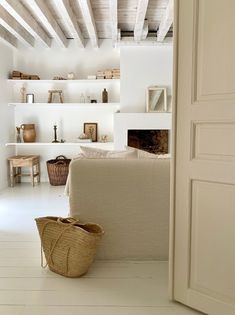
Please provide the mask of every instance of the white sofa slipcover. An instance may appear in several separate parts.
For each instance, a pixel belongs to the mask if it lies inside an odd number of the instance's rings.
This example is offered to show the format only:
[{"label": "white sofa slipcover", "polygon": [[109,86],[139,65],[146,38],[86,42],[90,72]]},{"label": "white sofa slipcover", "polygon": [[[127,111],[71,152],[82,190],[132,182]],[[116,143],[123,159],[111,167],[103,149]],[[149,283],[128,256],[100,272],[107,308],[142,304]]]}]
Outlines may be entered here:
[{"label": "white sofa slipcover", "polygon": [[98,250],[97,258],[102,259],[149,259],[168,260],[168,254],[169,201],[170,177],[170,159],[134,159],[130,160],[120,159],[81,159],[70,162],[69,191],[70,215],[74,217],[78,217],[83,221],[88,221],[97,223],[103,226],[105,234]]}]

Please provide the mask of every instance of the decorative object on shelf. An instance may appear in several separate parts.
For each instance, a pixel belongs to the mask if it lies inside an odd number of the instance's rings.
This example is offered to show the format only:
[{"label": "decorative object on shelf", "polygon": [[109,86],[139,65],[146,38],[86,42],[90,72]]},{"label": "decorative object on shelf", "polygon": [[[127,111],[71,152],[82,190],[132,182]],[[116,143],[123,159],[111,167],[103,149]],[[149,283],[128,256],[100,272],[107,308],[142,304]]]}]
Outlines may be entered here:
[{"label": "decorative object on shelf", "polygon": [[68,80],[66,78],[59,76],[55,76],[54,75],[53,80]]},{"label": "decorative object on shelf", "polygon": [[166,87],[154,86],[150,86],[147,90],[146,110],[148,112],[166,112],[167,110],[167,91]]},{"label": "decorative object on shelf", "polygon": [[112,79],[112,71],[110,68],[109,70],[105,70],[104,73],[105,79]]},{"label": "decorative object on shelf", "polygon": [[26,94],[26,103],[34,103],[34,94]]},{"label": "decorative object on shelf", "polygon": [[33,124],[23,124],[19,127],[23,130],[23,141],[27,143],[34,142],[35,142],[36,138],[36,134],[35,125]]},{"label": "decorative object on shelf", "polygon": [[47,167],[49,179],[50,184],[56,186],[61,185],[65,185],[66,183],[67,178],[69,169],[69,165],[71,161],[71,159],[67,159],[64,155],[59,155],[61,156],[57,156],[56,159],[48,160],[47,163]]},{"label": "decorative object on shelf", "polygon": [[54,131],[54,141],[53,139],[52,143],[59,143],[59,141],[57,139],[57,126],[55,123],[53,127]]},{"label": "decorative object on shelf", "polygon": [[85,103],[85,97],[83,93],[81,93],[80,98],[80,103]]},{"label": "decorative object on shelf", "polygon": [[63,94],[62,90],[49,90],[48,93],[49,93],[48,98],[48,103],[52,103],[54,98],[54,96],[58,95],[59,97],[60,103],[63,103]]},{"label": "decorative object on shelf", "polygon": [[112,79],[120,79],[120,69],[112,69]]},{"label": "decorative object on shelf", "polygon": [[28,75],[30,76],[30,80],[40,80],[39,76],[37,75]]},{"label": "decorative object on shelf", "polygon": [[12,71],[11,79],[12,78],[14,80],[40,80],[40,77],[38,75],[32,74],[34,75],[29,74],[25,74],[19,71],[14,71],[16,70]]},{"label": "decorative object on shelf", "polygon": [[99,70],[98,72],[97,70],[97,76],[96,74],[97,79],[105,79],[104,72],[104,71]]},{"label": "decorative object on shelf", "polygon": [[21,78],[21,72],[19,71],[14,71],[16,70],[12,71],[11,78],[16,80],[20,80]]},{"label": "decorative object on shelf", "polygon": [[75,141],[75,142],[88,143],[93,141],[84,133],[82,133]]},{"label": "decorative object on shelf", "polygon": [[102,135],[100,138],[100,142],[104,143],[108,142],[108,135]]},{"label": "decorative object on shelf", "polygon": [[74,80],[75,78],[75,74],[73,72],[69,72],[71,73],[68,73],[67,78],[69,80]]},{"label": "decorative object on shelf", "polygon": [[84,132],[88,137],[88,138],[92,140],[92,142],[97,142],[98,126],[98,124],[96,123],[84,123]]},{"label": "decorative object on shelf", "polygon": [[97,103],[97,100],[96,99],[92,99],[91,98],[90,103]]},{"label": "decorative object on shelf", "polygon": [[89,137],[84,133],[80,134],[81,135],[77,138],[81,140],[89,139]]},{"label": "decorative object on shelf", "polygon": [[102,93],[102,102],[104,103],[108,103],[108,93],[106,89],[105,87]]},{"label": "decorative object on shelf", "polygon": [[21,143],[22,142],[21,137],[21,127],[16,126],[16,130],[17,132],[16,137],[16,141],[17,143]]},{"label": "decorative object on shelf", "polygon": [[61,139],[60,142],[61,143],[65,143],[67,141],[65,139]]},{"label": "decorative object on shelf", "polygon": [[97,76],[96,74],[97,79],[120,79],[120,69],[108,69],[104,70],[98,70],[97,72]]},{"label": "decorative object on shelf", "polygon": [[22,85],[22,87],[20,89],[20,95],[21,103],[25,103],[26,101],[26,89],[24,85]]},{"label": "decorative object on shelf", "polygon": [[86,100],[87,98],[87,103],[91,103],[91,96],[89,95],[87,95]]}]

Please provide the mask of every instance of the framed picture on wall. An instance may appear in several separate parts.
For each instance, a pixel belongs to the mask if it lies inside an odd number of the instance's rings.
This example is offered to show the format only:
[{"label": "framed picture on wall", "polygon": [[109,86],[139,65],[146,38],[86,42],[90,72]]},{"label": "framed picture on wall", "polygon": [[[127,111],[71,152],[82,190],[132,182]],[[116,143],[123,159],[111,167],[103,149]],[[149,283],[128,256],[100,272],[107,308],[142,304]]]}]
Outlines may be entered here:
[{"label": "framed picture on wall", "polygon": [[97,142],[98,134],[98,124],[96,123],[90,122],[92,123],[87,122],[89,123],[84,123],[84,132],[87,136],[88,138],[92,140],[92,142]]},{"label": "framed picture on wall", "polygon": [[152,86],[147,88],[147,112],[166,112],[167,110],[167,89],[164,87]]}]

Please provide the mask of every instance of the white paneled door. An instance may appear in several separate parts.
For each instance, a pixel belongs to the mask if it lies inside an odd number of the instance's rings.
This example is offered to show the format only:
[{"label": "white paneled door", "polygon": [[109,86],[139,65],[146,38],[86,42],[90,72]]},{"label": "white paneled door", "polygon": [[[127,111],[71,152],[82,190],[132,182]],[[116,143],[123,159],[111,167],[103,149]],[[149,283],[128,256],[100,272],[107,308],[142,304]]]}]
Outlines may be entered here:
[{"label": "white paneled door", "polygon": [[173,200],[174,225],[172,229],[174,235],[173,270],[173,291],[174,299],[203,312],[212,315],[235,315],[235,309],[235,137],[235,0],[177,0],[176,5],[176,40],[175,59],[176,63],[175,88],[176,117],[175,122],[175,162]]}]

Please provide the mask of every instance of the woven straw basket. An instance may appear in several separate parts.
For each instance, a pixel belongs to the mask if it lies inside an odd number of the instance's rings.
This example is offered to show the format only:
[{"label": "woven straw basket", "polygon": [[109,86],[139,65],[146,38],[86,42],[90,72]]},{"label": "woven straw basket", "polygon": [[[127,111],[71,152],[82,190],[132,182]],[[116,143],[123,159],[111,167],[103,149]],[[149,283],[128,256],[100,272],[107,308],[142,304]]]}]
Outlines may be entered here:
[{"label": "woven straw basket", "polygon": [[71,161],[71,159],[67,159],[65,156],[61,155],[59,156],[57,156],[56,159],[52,159],[47,161],[47,168],[49,180],[50,184],[54,186],[63,185],[67,184],[66,183],[67,178],[69,170],[69,165]]},{"label": "woven straw basket", "polygon": [[45,255],[47,264],[43,265],[43,254],[41,251],[41,263],[42,267],[48,266],[50,270],[67,277],[79,277],[87,272],[94,258],[98,242],[104,233],[103,229],[99,225],[91,223],[83,223],[73,218],[66,218],[52,217],[48,216],[35,219],[41,240],[41,247]]}]

